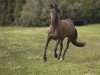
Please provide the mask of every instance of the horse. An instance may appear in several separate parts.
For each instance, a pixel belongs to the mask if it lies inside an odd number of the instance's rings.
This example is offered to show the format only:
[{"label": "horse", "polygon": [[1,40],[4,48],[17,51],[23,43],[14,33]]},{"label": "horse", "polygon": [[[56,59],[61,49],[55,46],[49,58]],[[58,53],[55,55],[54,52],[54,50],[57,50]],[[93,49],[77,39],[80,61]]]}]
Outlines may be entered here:
[{"label": "horse", "polygon": [[[56,42],[56,46],[55,44],[54,50],[55,54],[54,52],[55,58],[57,58],[63,60],[64,60],[64,57],[66,52],[69,47],[70,42],[74,45],[78,47],[84,47],[86,45],[85,42],[77,42],[77,38],[78,34],[73,22],[70,18],[65,20],[60,20],[59,17],[60,11],[57,6],[58,5],[52,5],[51,3],[50,8],[50,25],[48,31],[48,35],[46,43],[44,50],[44,58],[43,56],[44,61],[47,61],[46,53],[48,46],[48,45],[51,40],[55,40]],[[66,37],[67,38],[67,42],[66,47],[63,54],[62,53],[63,46],[63,41]],[[57,53],[57,48],[60,43],[60,51],[58,55]],[[61,55],[61,53],[62,54],[62,58]]]}]

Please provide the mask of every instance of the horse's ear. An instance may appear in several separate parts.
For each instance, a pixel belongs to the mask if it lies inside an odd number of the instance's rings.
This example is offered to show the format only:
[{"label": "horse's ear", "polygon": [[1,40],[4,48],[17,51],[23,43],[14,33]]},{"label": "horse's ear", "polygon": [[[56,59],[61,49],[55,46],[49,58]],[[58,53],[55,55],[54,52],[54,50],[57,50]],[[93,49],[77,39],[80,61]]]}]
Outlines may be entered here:
[{"label": "horse's ear", "polygon": [[50,8],[53,8],[53,6],[54,5],[50,4]]}]

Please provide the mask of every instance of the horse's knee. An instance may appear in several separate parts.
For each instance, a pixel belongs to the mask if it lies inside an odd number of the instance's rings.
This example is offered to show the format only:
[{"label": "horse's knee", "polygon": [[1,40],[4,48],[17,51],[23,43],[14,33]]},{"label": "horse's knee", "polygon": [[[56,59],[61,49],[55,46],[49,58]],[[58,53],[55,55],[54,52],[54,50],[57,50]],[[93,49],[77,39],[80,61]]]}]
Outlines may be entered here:
[{"label": "horse's knee", "polygon": [[61,44],[60,49],[63,49],[63,45],[62,46]]},{"label": "horse's knee", "polygon": [[56,52],[57,48],[57,47],[55,47],[54,49]]},{"label": "horse's knee", "polygon": [[47,57],[46,57],[43,58],[45,63],[47,61]]}]

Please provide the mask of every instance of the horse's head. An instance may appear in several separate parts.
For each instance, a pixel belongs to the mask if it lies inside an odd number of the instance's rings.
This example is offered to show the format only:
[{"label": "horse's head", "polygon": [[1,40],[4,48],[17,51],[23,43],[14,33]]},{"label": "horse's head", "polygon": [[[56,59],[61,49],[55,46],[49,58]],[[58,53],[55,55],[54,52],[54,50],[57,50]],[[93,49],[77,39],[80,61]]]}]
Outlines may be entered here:
[{"label": "horse's head", "polygon": [[54,5],[54,7],[51,3],[50,8],[50,13],[51,23],[54,23],[58,21],[58,17],[60,12],[58,8],[57,9],[57,5]]}]

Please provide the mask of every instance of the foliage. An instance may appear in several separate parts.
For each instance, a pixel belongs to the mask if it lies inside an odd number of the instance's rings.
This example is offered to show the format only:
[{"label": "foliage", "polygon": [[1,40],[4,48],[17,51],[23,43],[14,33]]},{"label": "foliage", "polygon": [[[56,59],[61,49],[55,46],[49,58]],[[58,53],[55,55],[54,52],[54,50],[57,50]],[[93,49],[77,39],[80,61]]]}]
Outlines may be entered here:
[{"label": "foliage", "polygon": [[13,15],[14,11],[15,4],[15,0],[0,0],[0,25],[4,26],[2,25],[12,24],[10,23],[14,22],[14,18],[15,19]]},{"label": "foliage", "polygon": [[24,0],[16,0],[16,6],[15,4],[14,14],[15,20],[14,24],[20,25],[19,20],[21,16],[21,13],[20,13],[22,10],[23,5],[27,2]]},{"label": "foliage", "polygon": [[[53,4],[57,4],[59,9],[60,9],[60,19],[66,19],[70,17],[71,18],[75,20],[80,20],[84,19],[88,21],[88,23],[96,22],[100,22],[100,0],[0,0],[0,25],[4,26],[5,25],[12,24],[22,26],[42,26],[49,25],[49,9],[50,9],[49,7],[51,3]],[[10,9],[11,10],[15,11],[12,13],[10,13]]]},{"label": "foliage", "polygon": [[24,5],[22,4],[26,2],[23,2],[26,0],[0,0],[0,15],[1,13],[0,18],[0,25],[3,25],[1,26],[7,25],[7,26],[11,24],[15,21],[17,24],[18,22],[19,17],[20,19],[20,12],[22,11],[21,7]]}]

